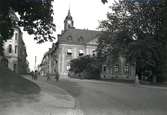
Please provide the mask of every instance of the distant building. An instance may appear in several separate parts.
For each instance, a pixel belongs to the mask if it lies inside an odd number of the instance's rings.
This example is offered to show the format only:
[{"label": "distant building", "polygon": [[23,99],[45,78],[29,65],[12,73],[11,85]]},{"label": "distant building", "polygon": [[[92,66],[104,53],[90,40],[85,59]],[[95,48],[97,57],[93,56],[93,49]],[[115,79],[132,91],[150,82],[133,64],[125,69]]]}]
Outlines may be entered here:
[{"label": "distant building", "polygon": [[47,74],[51,75],[55,75],[57,71],[57,54],[56,56],[57,52],[56,54],[57,49],[56,51],[57,45],[57,43],[55,43],[52,45],[52,49],[51,47],[48,52],[45,53],[41,63],[38,67],[38,71],[39,71],[41,76],[46,76]]}]

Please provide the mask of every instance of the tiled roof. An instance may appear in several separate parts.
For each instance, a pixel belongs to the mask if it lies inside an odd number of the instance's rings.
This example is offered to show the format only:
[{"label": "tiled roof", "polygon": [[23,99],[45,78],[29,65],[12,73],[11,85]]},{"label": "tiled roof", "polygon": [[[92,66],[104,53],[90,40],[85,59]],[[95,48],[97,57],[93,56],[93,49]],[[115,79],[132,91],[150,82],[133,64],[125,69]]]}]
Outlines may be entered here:
[{"label": "tiled roof", "polygon": [[62,43],[69,44],[85,44],[91,41],[92,40],[96,39],[101,33],[100,31],[89,30],[83,29],[70,29],[65,31],[60,35],[58,35],[58,39],[60,44]]}]

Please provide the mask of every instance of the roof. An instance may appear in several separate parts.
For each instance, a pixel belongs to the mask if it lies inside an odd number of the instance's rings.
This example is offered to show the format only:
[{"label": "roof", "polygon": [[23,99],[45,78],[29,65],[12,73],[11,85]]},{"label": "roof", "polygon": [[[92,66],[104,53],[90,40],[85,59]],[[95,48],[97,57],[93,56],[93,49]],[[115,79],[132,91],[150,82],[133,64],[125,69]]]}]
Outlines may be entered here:
[{"label": "roof", "polygon": [[99,31],[90,30],[82,29],[70,29],[65,31],[60,35],[58,35],[59,44],[64,44],[62,43],[67,44],[85,44],[97,38],[98,38],[98,36],[102,33]]}]

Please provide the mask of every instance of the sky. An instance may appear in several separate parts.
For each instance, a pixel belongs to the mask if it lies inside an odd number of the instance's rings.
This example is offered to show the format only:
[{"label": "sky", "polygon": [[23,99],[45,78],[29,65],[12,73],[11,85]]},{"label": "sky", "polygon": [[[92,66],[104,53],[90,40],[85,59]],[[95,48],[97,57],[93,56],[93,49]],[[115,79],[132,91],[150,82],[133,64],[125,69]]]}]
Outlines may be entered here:
[{"label": "sky", "polygon": [[[69,9],[70,9],[72,17],[73,17],[74,25],[75,28],[84,29],[96,30],[97,29],[99,25],[99,21],[102,20],[106,19],[106,15],[109,10],[110,12],[109,6],[111,6],[114,0],[109,0],[109,2],[108,3],[104,5],[101,1],[102,0],[54,0],[53,4],[54,14],[54,22],[56,25],[56,31],[54,34],[57,39],[57,34],[60,34],[61,32],[64,28],[64,20],[67,15]],[[36,41],[33,40],[33,36],[31,34],[31,36],[25,32],[23,32],[23,39],[25,43],[27,51],[28,56],[27,57],[28,62],[29,60],[29,64],[30,70],[34,70],[35,64],[35,56],[37,57],[36,64],[37,65],[41,63],[43,56],[48,50],[48,49],[52,47],[52,42],[46,42],[41,44],[37,44]],[[57,40],[53,41],[56,42],[56,41]]]}]

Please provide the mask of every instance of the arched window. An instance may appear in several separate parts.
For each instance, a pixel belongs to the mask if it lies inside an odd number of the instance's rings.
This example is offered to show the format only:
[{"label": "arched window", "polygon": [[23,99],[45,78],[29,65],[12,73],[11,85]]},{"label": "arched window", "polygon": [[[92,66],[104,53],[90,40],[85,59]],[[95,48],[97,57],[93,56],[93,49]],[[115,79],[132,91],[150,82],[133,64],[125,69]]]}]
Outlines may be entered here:
[{"label": "arched window", "polygon": [[11,43],[8,47],[8,52],[11,53],[12,53],[12,47]]}]

